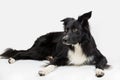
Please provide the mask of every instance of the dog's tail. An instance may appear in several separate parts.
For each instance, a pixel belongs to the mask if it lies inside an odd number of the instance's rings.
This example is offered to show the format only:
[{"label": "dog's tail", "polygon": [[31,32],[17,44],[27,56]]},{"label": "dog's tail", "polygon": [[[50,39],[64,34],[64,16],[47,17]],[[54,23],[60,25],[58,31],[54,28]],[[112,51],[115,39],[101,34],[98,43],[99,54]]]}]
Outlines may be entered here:
[{"label": "dog's tail", "polygon": [[111,68],[111,65],[107,64],[104,68],[104,69],[108,69]]},{"label": "dog's tail", "polygon": [[0,58],[3,59],[9,58],[15,55],[19,52],[22,52],[17,50],[16,50],[9,48],[5,50],[5,52],[0,55]]}]

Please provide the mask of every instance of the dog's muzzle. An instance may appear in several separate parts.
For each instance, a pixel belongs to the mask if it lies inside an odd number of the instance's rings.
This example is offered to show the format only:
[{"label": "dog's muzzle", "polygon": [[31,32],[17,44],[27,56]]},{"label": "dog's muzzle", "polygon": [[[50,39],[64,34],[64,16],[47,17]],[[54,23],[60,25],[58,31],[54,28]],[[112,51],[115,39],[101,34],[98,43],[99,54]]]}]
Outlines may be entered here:
[{"label": "dog's muzzle", "polygon": [[67,35],[65,36],[64,36],[62,40],[63,44],[67,45],[71,45],[68,40],[69,38],[69,36]]},{"label": "dog's muzzle", "polygon": [[68,35],[67,35],[63,37],[63,41],[65,44],[68,40]]}]

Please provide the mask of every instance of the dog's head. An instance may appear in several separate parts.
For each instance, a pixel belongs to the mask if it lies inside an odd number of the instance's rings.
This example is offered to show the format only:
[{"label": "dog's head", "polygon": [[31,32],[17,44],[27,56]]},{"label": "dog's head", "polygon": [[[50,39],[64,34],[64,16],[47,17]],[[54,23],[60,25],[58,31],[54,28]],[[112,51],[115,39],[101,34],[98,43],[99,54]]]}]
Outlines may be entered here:
[{"label": "dog's head", "polygon": [[89,31],[89,26],[88,19],[90,19],[92,12],[91,11],[89,12],[84,14],[80,16],[79,16],[77,20],[73,18],[66,18],[62,20],[60,21],[62,21],[64,26],[64,30],[63,43],[67,45],[73,45],[81,42],[84,36],[89,36],[90,30]]}]

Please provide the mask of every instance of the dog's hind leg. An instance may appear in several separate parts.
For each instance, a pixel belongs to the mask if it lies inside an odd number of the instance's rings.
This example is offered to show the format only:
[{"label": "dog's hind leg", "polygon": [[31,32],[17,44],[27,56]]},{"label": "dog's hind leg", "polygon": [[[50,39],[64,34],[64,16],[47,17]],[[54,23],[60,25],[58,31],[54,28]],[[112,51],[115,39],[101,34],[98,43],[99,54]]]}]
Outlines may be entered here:
[{"label": "dog's hind leg", "polygon": [[31,54],[26,51],[27,52],[19,52],[15,55],[9,58],[8,62],[11,64],[15,62],[17,60],[21,60],[32,59]]},{"label": "dog's hind leg", "polygon": [[10,63],[14,63],[15,61],[15,59],[13,58],[11,58],[19,54],[20,53],[26,52],[26,50],[16,50],[9,48],[5,50],[5,52],[0,55],[0,59],[9,59],[8,62]]},{"label": "dog's hind leg", "polygon": [[12,56],[8,59],[8,62],[11,64],[15,62],[17,60],[18,60],[22,59],[26,57],[25,52],[18,52],[16,55]]},{"label": "dog's hind leg", "polygon": [[9,58],[8,62],[11,64],[12,63],[13,63],[18,60],[29,60],[27,59],[32,60],[46,60],[47,55],[42,55],[44,54],[34,51],[28,50],[24,52],[19,52],[15,55]]}]

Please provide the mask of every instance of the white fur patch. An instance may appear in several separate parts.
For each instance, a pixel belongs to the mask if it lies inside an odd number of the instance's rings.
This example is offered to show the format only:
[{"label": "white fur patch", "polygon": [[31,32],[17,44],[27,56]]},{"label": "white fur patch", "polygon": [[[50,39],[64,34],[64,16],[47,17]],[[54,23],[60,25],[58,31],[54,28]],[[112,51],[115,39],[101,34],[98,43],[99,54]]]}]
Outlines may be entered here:
[{"label": "white fur patch", "polygon": [[14,58],[9,58],[8,62],[10,63],[8,64],[12,64],[16,61],[15,60]]},{"label": "white fur patch", "polygon": [[48,66],[44,68],[38,72],[40,76],[44,76],[49,73],[53,71],[56,67],[55,65],[48,65]]},{"label": "white fur patch", "polygon": [[74,51],[70,50],[68,52],[69,64],[77,65],[81,65],[92,60],[94,58],[92,57],[87,57],[83,52],[80,44],[78,42],[75,46],[74,44]]},{"label": "white fur patch", "polygon": [[101,69],[97,68],[96,71],[96,76],[99,77],[103,76],[104,75],[104,71]]}]

